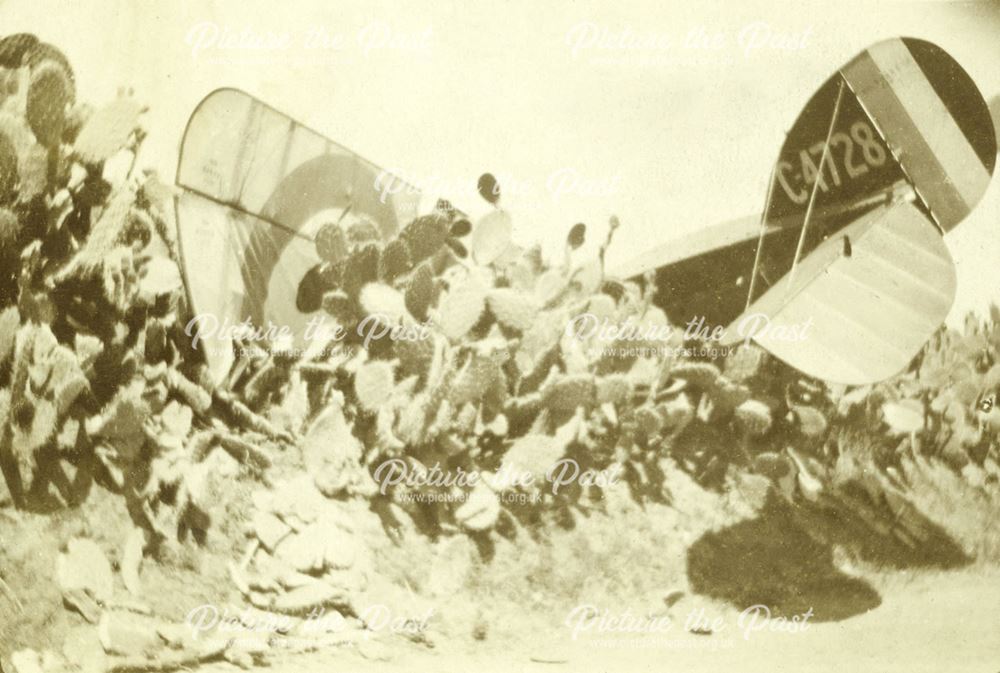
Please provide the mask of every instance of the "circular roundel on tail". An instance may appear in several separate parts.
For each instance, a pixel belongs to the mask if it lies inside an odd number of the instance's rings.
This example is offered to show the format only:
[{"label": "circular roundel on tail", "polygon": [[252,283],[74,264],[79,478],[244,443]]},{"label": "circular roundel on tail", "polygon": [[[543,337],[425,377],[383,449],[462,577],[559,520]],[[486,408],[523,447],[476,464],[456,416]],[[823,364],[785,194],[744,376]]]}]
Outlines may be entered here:
[{"label": "circular roundel on tail", "polygon": [[384,238],[393,235],[415,211],[420,192],[340,145],[247,94],[234,89],[220,89],[206,96],[193,112],[183,137],[177,169],[177,236],[185,283],[200,344],[216,380],[222,381],[234,359],[233,343],[235,326],[245,324],[255,330],[249,338],[294,338],[295,345],[303,345],[305,329],[322,302],[323,276],[315,271],[320,261],[313,239],[322,226],[334,222],[350,222],[356,218],[368,219]]},{"label": "circular roundel on tail", "polygon": [[385,237],[399,229],[396,211],[378,197],[375,172],[346,155],[324,155],[311,160],[291,172],[276,188],[262,209],[262,214],[269,219],[282,223],[287,228],[255,227],[245,245],[241,272],[247,291],[244,298],[243,315],[249,315],[255,325],[270,320],[279,325],[287,325],[295,332],[307,322],[309,315],[319,309],[317,303],[301,301],[302,285],[320,262],[313,239],[320,227],[331,221],[338,221],[348,213],[369,216],[378,226]]}]

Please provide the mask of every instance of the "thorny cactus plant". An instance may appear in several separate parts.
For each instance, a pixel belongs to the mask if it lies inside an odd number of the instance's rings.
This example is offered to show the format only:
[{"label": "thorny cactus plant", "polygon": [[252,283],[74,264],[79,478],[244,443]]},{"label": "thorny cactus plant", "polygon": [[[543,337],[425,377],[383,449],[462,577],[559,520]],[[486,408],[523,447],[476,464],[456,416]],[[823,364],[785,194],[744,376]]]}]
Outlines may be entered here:
[{"label": "thorny cactus plant", "polygon": [[134,166],[145,136],[141,121],[144,108],[127,94],[97,110],[76,102],[74,74],[61,51],[25,33],[0,39],[0,464],[10,497],[18,507],[42,508],[83,499],[94,480],[125,495],[138,523],[164,537],[176,535],[175,528],[205,529],[203,456],[220,441],[235,455],[262,456],[216,426],[214,415],[248,417],[249,410],[238,403],[222,404],[199,383],[200,366],[184,340],[177,318],[185,309],[165,211],[170,192],[151,174],[138,175]]},{"label": "thorny cactus plant", "polygon": [[[489,486],[462,490],[451,484],[393,484],[385,494],[433,530],[453,526],[481,532],[513,517],[530,519],[546,508],[600,507],[601,489],[581,479],[553,490],[544,478],[556,462],[567,457],[581,472],[621,474],[637,499],[669,499],[663,484],[663,460],[672,459],[707,485],[720,485],[730,465],[752,466],[754,457],[785,436],[822,445],[827,426],[818,386],[795,379],[755,346],[741,346],[721,362],[702,361],[673,355],[684,344],[679,332],[667,342],[621,338],[610,343],[566,329],[578,315],[587,314],[612,324],[635,323],[639,334],[669,327],[665,314],[653,304],[653,285],[607,278],[602,260],[619,221],[613,217],[595,259],[577,254],[585,242],[587,227],[578,223],[568,232],[564,260],[547,266],[537,248],[524,249],[511,242],[511,218],[499,206],[499,185],[488,174],[479,182],[485,198],[497,208],[473,225],[446,202],[439,202],[434,212],[416,219],[391,240],[382,240],[374,223],[352,213],[321,228],[315,240],[321,263],[308,272],[297,299],[303,311],[322,306],[360,349],[331,358],[324,370],[305,362],[299,371],[325,374],[308,382],[314,411],[336,401],[363,449],[362,463],[374,474],[388,460],[402,460],[414,474],[478,472]],[[515,470],[538,477],[531,485],[504,483],[499,476]],[[505,507],[507,491],[528,491],[530,506]],[[708,443],[696,440],[707,429],[717,433]]]},{"label": "thorny cactus plant", "polygon": [[[204,386],[203,365],[179,329],[186,314],[163,207],[170,193],[153,176],[135,176],[135,159],[143,142],[142,107],[126,95],[98,110],[76,103],[72,69],[57,50],[26,34],[0,40],[0,466],[17,505],[30,506],[45,498],[75,499],[94,478],[126,494],[137,521],[160,536],[206,531],[207,455],[219,445],[260,476],[272,462],[261,441],[290,439],[310,422],[336,441],[308,441],[302,451],[319,488],[327,497],[370,497],[377,508],[395,502],[429,530],[510,531],[551,511],[570,524],[574,511],[603,506],[600,485],[578,478],[556,490],[544,479],[557,461],[571,458],[580,471],[621,475],[636,499],[668,499],[664,469],[674,464],[708,487],[721,487],[735,469],[765,474],[790,498],[815,497],[838,460],[838,441],[863,426],[880,438],[873,464],[888,470],[903,450],[941,456],[952,465],[996,466],[998,311],[987,324],[971,322],[962,336],[943,329],[906,375],[872,388],[844,390],[804,378],[754,345],[741,345],[720,359],[688,355],[678,329],[669,340],[583,337],[566,330],[581,313],[646,334],[670,325],[654,301],[654,284],[607,277],[603,259],[619,220],[613,218],[594,258],[583,253],[589,229],[581,223],[570,228],[561,260],[546,263],[539,249],[517,247],[496,179],[484,174],[479,190],[495,210],[473,224],[444,200],[386,241],[373,222],[351,211],[321,228],[314,241],[321,262],[306,274],[295,301],[303,313],[322,309],[346,331],[348,349],[327,350],[322,340],[300,356],[281,344],[237,343],[240,354],[223,387]],[[400,460],[414,472],[463,470],[484,475],[479,485],[397,483],[382,494],[372,475],[388,460]],[[512,472],[537,477],[530,485],[503,479]],[[77,466],[71,481],[63,465]]]},{"label": "thorny cactus plant", "polygon": [[[614,471],[624,477],[636,499],[670,499],[663,480],[665,461],[671,461],[707,487],[721,487],[735,468],[769,476],[787,498],[815,497],[836,467],[842,434],[867,426],[889,441],[895,432],[893,406],[911,378],[924,378],[942,349],[967,364],[971,371],[984,369],[989,338],[974,332],[959,349],[935,342],[924,353],[920,371],[879,387],[843,390],[804,377],[752,344],[741,344],[719,359],[682,355],[686,343],[678,335],[667,342],[578,338],[565,328],[584,312],[617,325],[632,320],[641,331],[668,325],[664,313],[653,305],[653,284],[607,278],[602,260],[618,222],[614,219],[595,259],[577,259],[588,229],[579,223],[567,234],[565,259],[546,265],[538,249],[523,249],[512,243],[510,216],[500,208],[499,184],[488,173],[480,181],[480,191],[496,209],[473,225],[447,203],[408,224],[394,239],[381,240],[373,223],[351,215],[323,227],[315,240],[321,260],[301,290],[309,305],[322,306],[360,348],[338,356],[309,396],[317,409],[335,397],[361,449],[361,462],[373,474],[388,460],[401,460],[416,474],[477,472],[484,483],[462,487],[443,482],[394,483],[385,494],[432,531],[452,527],[474,532],[517,529],[515,519],[530,520],[549,510],[561,513],[601,506],[601,489],[579,481],[553,491],[543,477],[562,458],[572,459],[581,471]],[[983,386],[981,380],[954,389],[937,380],[924,382],[923,405],[937,419],[922,420],[921,427],[947,428],[948,433],[925,436],[940,452],[959,445],[965,459],[983,461],[981,434],[971,428],[970,402]],[[530,486],[506,483],[500,476],[514,470],[537,477]],[[963,366],[939,362],[938,376],[963,376]],[[397,338],[363,338],[373,332]],[[509,499],[511,490],[531,498]]]},{"label": "thorny cactus plant", "polygon": [[842,413],[874,424],[884,429],[880,455],[886,464],[892,464],[900,453],[913,452],[941,458],[956,470],[985,468],[995,477],[995,466],[1000,459],[997,442],[1000,430],[996,393],[1000,387],[1000,364],[996,360],[1000,347],[1000,309],[992,307],[988,321],[969,315],[962,331],[944,328],[939,331],[904,375],[875,386],[871,390],[863,389],[845,395],[840,404]]}]

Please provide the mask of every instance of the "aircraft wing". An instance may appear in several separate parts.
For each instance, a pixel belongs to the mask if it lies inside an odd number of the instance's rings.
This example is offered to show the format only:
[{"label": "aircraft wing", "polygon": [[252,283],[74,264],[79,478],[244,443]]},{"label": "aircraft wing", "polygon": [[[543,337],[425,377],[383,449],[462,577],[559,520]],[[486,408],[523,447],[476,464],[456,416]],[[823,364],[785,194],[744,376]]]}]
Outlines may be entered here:
[{"label": "aircraft wing", "polygon": [[752,339],[783,361],[818,378],[837,383],[860,385],[884,379],[901,372],[925,344],[927,337],[945,320],[954,299],[957,284],[953,262],[941,235],[925,214],[907,200],[881,207],[856,220],[816,248],[797,268],[765,292],[743,315],[727,328],[727,344]]}]

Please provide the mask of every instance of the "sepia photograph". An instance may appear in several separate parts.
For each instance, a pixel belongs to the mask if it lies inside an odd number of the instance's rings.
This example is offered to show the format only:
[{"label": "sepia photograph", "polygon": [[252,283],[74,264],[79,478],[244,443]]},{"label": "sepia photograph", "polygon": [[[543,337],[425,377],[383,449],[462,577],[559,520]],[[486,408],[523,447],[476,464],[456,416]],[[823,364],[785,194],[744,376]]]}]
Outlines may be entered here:
[{"label": "sepia photograph", "polygon": [[998,673],[1000,665],[1000,186],[995,178],[1000,120],[1000,3],[996,0],[551,0],[286,0],[0,0],[0,673],[394,673],[803,673],[840,671]]}]

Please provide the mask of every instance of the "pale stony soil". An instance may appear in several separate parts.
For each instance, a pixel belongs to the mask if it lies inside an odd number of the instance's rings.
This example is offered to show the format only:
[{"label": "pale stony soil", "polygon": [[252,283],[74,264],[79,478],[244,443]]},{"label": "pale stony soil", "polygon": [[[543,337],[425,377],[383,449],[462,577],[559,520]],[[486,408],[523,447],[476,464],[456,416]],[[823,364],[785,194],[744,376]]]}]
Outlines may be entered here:
[{"label": "pale stony soil", "polygon": [[[995,673],[1000,667],[1000,569],[973,567],[955,572],[893,573],[871,579],[884,587],[883,604],[868,613],[839,622],[816,623],[802,633],[758,632],[745,639],[737,627],[738,612],[696,597],[683,600],[672,611],[682,620],[690,608],[705,607],[706,613],[723,617],[729,626],[711,637],[686,633],[680,628],[663,636],[645,636],[613,648],[593,638],[572,642],[568,629],[556,627],[546,632],[525,633],[521,642],[501,647],[486,644],[481,647],[441,646],[435,651],[395,643],[378,651],[389,660],[375,661],[347,648],[275,659],[270,670],[283,673],[322,671],[505,671],[531,673],[551,671],[639,672],[646,671],[708,672],[737,670],[746,672],[877,671]],[[226,664],[205,669],[214,672],[234,669]]]},{"label": "pale stony soil", "polygon": [[[698,487],[681,471],[667,470],[672,503],[637,505],[626,493],[608,489],[603,513],[580,515],[571,529],[553,525],[542,531],[521,531],[513,540],[495,536],[492,555],[486,560],[467,535],[447,535],[435,541],[414,530],[401,530],[393,541],[363,503],[322,505],[339,511],[336,522],[346,523],[369,554],[373,580],[358,601],[385,603],[396,615],[434,613],[420,642],[387,633],[368,634],[357,626],[311,652],[288,652],[278,647],[233,661],[277,671],[726,671],[995,671],[1000,670],[1000,577],[989,513],[996,510],[990,495],[949,481],[940,483],[952,493],[948,507],[928,501],[927,508],[978,561],[945,570],[882,565],[863,558],[858,550],[818,543],[781,516],[760,519],[768,488],[761,478],[739,478],[720,494]],[[118,567],[115,551],[127,530],[128,516],[117,499],[95,493],[88,519],[80,510],[59,515],[27,514],[1,521],[0,536],[19,535],[0,555],[25,613],[0,600],[0,626],[7,634],[9,651],[27,647],[64,653],[66,635],[97,633],[63,605],[53,575],[60,543],[79,534],[97,541]],[[180,624],[190,607],[201,604],[244,605],[227,566],[241,557],[248,540],[243,530],[258,510],[260,483],[231,484],[215,517],[221,531],[200,548],[187,543],[143,564],[141,598],[162,621]],[[743,599],[780,604],[794,585],[803,591],[785,607],[809,600],[817,615],[803,633],[755,632],[744,638],[739,622]],[[566,622],[569,611],[582,604],[670,619],[672,628],[656,635],[585,632],[576,641]],[[702,596],[692,588],[692,548],[703,549],[708,531],[717,533],[707,555],[695,555],[703,565],[701,574],[730,601]],[[710,634],[689,633],[684,621],[694,610],[724,625]],[[232,663],[219,661],[201,668],[214,673],[239,670]],[[271,489],[279,502],[284,491],[279,478]],[[299,535],[318,544],[329,535]],[[920,485],[926,497],[937,490],[929,483]],[[955,522],[981,521],[977,528]]]},{"label": "pale stony soil", "polygon": [[[841,547],[801,571],[805,576],[829,564],[836,574],[815,610],[828,616],[810,621],[809,628],[795,633],[765,629],[745,636],[737,606],[693,593],[688,586],[684,552],[707,530],[719,530],[755,515],[753,486],[745,483],[721,496],[698,489],[680,474],[671,475],[675,506],[649,506],[642,512],[623,502],[609,504],[609,518],[592,517],[571,531],[556,533],[538,547],[524,542],[499,547],[491,563],[467,565],[460,540],[430,545],[430,551],[410,548],[416,582],[424,570],[444,585],[434,594],[435,582],[422,583],[426,598],[438,611],[427,632],[433,648],[396,638],[384,638],[302,654],[276,654],[269,658],[273,671],[568,671],[762,671],[962,671],[995,673],[1000,667],[1000,567],[982,551],[987,531],[961,536],[958,541],[968,550],[979,550],[982,560],[953,569],[891,569],[870,563]],[[669,617],[672,625],[665,633],[643,634],[585,632],[576,640],[566,622],[568,607],[589,602],[612,610]],[[878,604],[863,609],[840,591],[839,580],[869,587]],[[688,632],[686,620],[694,611],[723,625],[710,635]],[[793,535],[784,543],[793,562],[798,562],[797,540]],[[668,609],[660,599],[673,590],[684,595]],[[232,670],[228,664],[215,664],[208,671]],[[481,641],[473,637],[477,624],[484,627]],[[848,618],[833,617],[853,609]]]}]

